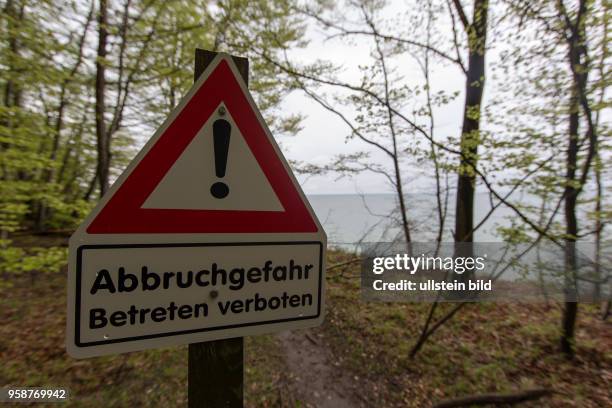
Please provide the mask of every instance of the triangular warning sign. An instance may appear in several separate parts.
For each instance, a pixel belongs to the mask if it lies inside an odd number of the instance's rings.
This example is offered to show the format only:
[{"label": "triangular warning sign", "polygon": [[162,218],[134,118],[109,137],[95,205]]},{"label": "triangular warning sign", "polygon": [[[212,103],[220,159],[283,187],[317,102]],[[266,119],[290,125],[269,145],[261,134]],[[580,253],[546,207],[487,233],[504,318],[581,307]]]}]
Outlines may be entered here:
[{"label": "triangular warning sign", "polygon": [[299,187],[279,149],[271,135],[231,60],[222,55],[206,71],[179,105],[134,160],[102,201],[101,207],[85,231],[90,234],[269,233],[318,232],[318,227]]}]

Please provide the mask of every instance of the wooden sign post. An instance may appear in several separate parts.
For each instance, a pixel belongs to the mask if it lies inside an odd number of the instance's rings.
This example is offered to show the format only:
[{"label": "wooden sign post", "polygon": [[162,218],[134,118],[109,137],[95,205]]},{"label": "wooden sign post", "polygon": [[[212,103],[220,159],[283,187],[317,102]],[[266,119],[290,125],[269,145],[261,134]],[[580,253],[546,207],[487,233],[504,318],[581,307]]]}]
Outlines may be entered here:
[{"label": "wooden sign post", "polygon": [[[212,407],[234,408],[243,406],[244,372],[244,337],[233,338],[189,344],[188,359],[188,408]],[[196,48],[195,58],[194,83],[218,53]],[[239,70],[243,80],[248,86],[248,59],[232,56],[232,58]]]}]

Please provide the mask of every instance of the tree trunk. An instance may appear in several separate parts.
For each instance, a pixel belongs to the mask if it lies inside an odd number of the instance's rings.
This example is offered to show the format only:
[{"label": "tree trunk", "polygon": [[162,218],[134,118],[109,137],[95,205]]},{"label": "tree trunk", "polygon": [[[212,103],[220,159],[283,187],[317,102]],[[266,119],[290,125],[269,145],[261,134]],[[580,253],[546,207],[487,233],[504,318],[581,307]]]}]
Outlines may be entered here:
[{"label": "tree trunk", "polygon": [[[564,197],[565,231],[565,284],[566,300],[563,312],[562,323],[561,350],[570,357],[573,356],[574,350],[573,344],[575,323],[578,306],[575,300],[575,285],[573,277],[575,273],[577,264],[576,259],[576,250],[575,246],[578,233],[578,229],[576,213],[576,207],[578,192],[576,186],[576,172],[578,151],[579,111],[578,92],[577,85],[574,80],[570,101],[568,145],[566,156],[566,171]],[[574,63],[577,56],[574,45],[570,45],[570,63]]]},{"label": "tree trunk", "polygon": [[[601,295],[603,280],[601,266],[601,249],[603,230],[605,225],[602,221],[602,214],[603,208],[602,206],[604,190],[604,181],[602,177],[603,162],[597,145],[594,158],[595,162],[595,177],[596,191],[595,214],[595,277],[597,281],[594,296],[594,301],[597,302],[601,301]],[[609,19],[603,20],[603,38],[600,61],[598,65],[599,76],[605,79],[608,67],[606,63],[608,54],[608,44],[606,40],[608,37],[608,27]],[[604,86],[600,93],[598,104],[602,107],[605,102],[606,94],[606,87]],[[598,130],[602,110],[598,110],[596,115],[595,126]]]},{"label": "tree trunk", "polygon": [[[469,56],[466,77],[465,100],[460,148],[461,155],[459,165],[456,198],[455,221],[455,246],[454,257],[474,258],[473,236],[474,232],[474,203],[476,184],[476,172],[478,149],[480,142],[480,122],[485,81],[485,63],[488,5],[488,0],[475,0],[474,4],[472,20],[470,24],[464,24],[467,36]],[[467,270],[462,274],[456,277],[465,284],[474,277],[474,270]],[[467,298],[471,296],[470,291],[461,291],[450,295],[454,297]],[[465,16],[458,0],[456,6],[459,12]]]},{"label": "tree trunk", "polygon": [[107,0],[100,0],[99,4],[98,27],[98,44],[96,64],[95,97],[95,114],[97,145],[97,178],[99,183],[100,197],[104,195],[108,189],[109,183],[110,153],[110,134],[107,133],[105,118],[105,91],[106,85],[105,74],[107,35]]},{"label": "tree trunk", "polygon": [[[469,51],[468,68],[466,74],[466,92],[460,148],[461,153],[456,199],[455,224],[455,256],[468,257],[473,257],[473,245],[457,245],[458,243],[473,243],[474,212],[475,174],[474,170],[477,164],[477,149],[479,141],[480,114],[485,82],[485,63],[488,5],[488,0],[475,0],[472,22],[468,21],[460,1],[455,0],[453,3],[467,33]],[[432,305],[426,322],[417,341],[410,352],[410,358],[414,358],[431,335],[466,304],[461,302],[430,328],[438,301]],[[468,280],[474,271],[468,271],[461,275],[461,280]],[[466,293],[459,293],[452,296],[470,296]]]},{"label": "tree trunk", "polygon": [[[572,77],[571,97],[569,103],[569,120],[568,143],[566,162],[566,176],[564,194],[564,207],[566,228],[565,233],[565,262],[566,284],[565,291],[566,299],[562,319],[561,349],[570,359],[574,354],[574,336],[575,326],[578,309],[576,280],[577,260],[576,243],[579,229],[576,214],[578,197],[583,188],[581,184],[585,179],[587,170],[585,170],[580,180],[575,176],[578,165],[580,108],[581,98],[587,97],[581,94],[586,88],[588,69],[586,65],[586,36],[584,24],[587,8],[584,0],[579,3],[579,11],[571,29],[568,54],[569,63],[575,73]],[[585,163],[584,170],[589,168],[589,163]],[[597,153],[596,140],[593,149]],[[586,157],[587,162],[592,158]],[[567,12],[563,10],[565,17]]]},{"label": "tree trunk", "polygon": [[[8,0],[2,12],[6,15],[7,19],[8,35],[7,44],[9,51],[9,55],[6,62],[7,68],[5,84],[2,97],[4,106],[11,108],[20,108],[22,101],[22,88],[18,78],[20,70],[18,60],[21,46],[18,36],[18,28],[24,17],[25,11],[25,6],[23,3],[19,4],[12,0]],[[10,178],[9,170],[3,161],[0,165],[0,180],[5,180]],[[13,119],[3,118],[0,125],[10,129],[15,126]],[[0,152],[9,149],[10,143],[6,142],[0,142]],[[24,176],[20,170],[17,174],[17,180]]]},{"label": "tree trunk", "polygon": [[[49,157],[50,162],[56,162],[60,149],[60,144],[64,122],[64,117],[66,110],[70,104],[70,96],[69,85],[73,82],[84,59],[84,47],[87,34],[94,12],[94,3],[91,7],[78,42],[78,51],[76,60],[67,77],[63,79],[60,88],[59,102],[57,107],[55,125],[54,123],[51,150]],[[36,219],[36,229],[40,232],[44,231],[46,227],[46,221],[50,214],[50,211],[45,202],[41,201],[38,206],[38,213]],[[42,180],[46,184],[53,183],[55,178],[55,167],[51,166],[43,172]],[[62,163],[62,172],[64,169],[65,163]]]},{"label": "tree trunk", "polygon": [[595,284],[593,300],[597,303],[601,301],[602,282],[603,280],[601,268],[601,249],[603,224],[602,221],[602,196],[603,192],[602,185],[601,170],[602,164],[600,155],[598,151],[595,157],[596,200],[595,207],[595,252],[594,256],[595,266],[594,265],[596,282]]},{"label": "tree trunk", "polygon": [[23,3],[18,5],[12,0],[6,2],[4,11],[8,17],[9,34],[8,39],[8,47],[10,51],[8,62],[8,69],[9,73],[5,84],[4,97],[4,104],[8,107],[21,107],[22,93],[20,83],[14,79],[18,73],[16,59],[19,55],[20,46],[17,33],[15,34],[20,21],[24,19],[25,7]]},{"label": "tree trunk", "polygon": [[562,325],[561,348],[564,353],[571,357],[574,354],[573,343],[575,323],[578,306],[575,300],[575,281],[574,277],[577,265],[575,244],[578,231],[576,213],[577,191],[575,187],[575,177],[578,147],[578,125],[579,121],[578,104],[575,89],[571,101],[569,140],[566,163],[567,168],[565,194],[565,219],[566,225],[565,248],[565,284],[566,298],[565,307],[563,312]]},{"label": "tree trunk", "polygon": [[469,48],[469,59],[466,77],[466,92],[460,148],[462,155],[458,172],[458,180],[456,202],[455,227],[455,242],[473,242],[474,208],[475,183],[476,179],[474,170],[477,164],[477,153],[479,141],[480,116],[485,82],[485,54],[488,6],[488,0],[475,0],[472,23],[466,27],[467,31]]},{"label": "tree trunk", "polygon": [[398,197],[402,220],[402,229],[404,234],[404,238],[407,245],[407,250],[409,254],[412,254],[411,245],[412,240],[411,239],[409,223],[406,210],[407,211],[403,189],[401,176],[401,172],[399,168],[399,160],[397,157],[397,153],[395,136],[393,136],[394,142],[394,149],[395,155],[393,159],[394,161],[394,167],[396,186],[396,193]]}]

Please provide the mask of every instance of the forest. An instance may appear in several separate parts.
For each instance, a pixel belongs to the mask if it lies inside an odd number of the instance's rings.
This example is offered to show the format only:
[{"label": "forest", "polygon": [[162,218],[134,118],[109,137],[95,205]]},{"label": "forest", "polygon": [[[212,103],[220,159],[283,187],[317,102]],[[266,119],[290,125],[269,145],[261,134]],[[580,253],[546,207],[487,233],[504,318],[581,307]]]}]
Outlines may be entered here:
[{"label": "forest", "polygon": [[[590,281],[597,288],[593,299],[583,302],[571,296],[532,302],[478,303],[365,303],[360,297],[358,252],[330,245],[327,260],[327,317],[321,328],[246,339],[245,388],[246,406],[380,407],[463,406],[519,403],[528,406],[612,406],[612,328],[610,324],[612,187],[609,25],[612,14],[607,0],[340,0],[0,0],[0,361],[0,386],[64,385],[70,389],[73,406],[175,406],[187,403],[185,348],[159,349],[80,361],[69,358],[64,348],[66,269],[69,237],[193,85],[196,48],[249,58],[248,88],[282,150],[308,135],[308,115],[315,109],[343,130],[322,136],[347,150],[311,160],[297,154],[287,156],[300,181],[316,178],[331,186],[339,180],[371,173],[394,198],[394,212],[385,215],[397,228],[397,242],[475,243],[482,226],[497,213],[511,214],[494,230],[496,240],[528,252],[545,245],[555,250],[566,271],[576,271],[588,264]],[[427,217],[416,213],[413,192],[424,190],[431,199]],[[342,61],[334,53],[342,43],[355,53]],[[488,208],[478,208],[477,194],[486,194]],[[285,109],[294,101],[309,109]]]}]

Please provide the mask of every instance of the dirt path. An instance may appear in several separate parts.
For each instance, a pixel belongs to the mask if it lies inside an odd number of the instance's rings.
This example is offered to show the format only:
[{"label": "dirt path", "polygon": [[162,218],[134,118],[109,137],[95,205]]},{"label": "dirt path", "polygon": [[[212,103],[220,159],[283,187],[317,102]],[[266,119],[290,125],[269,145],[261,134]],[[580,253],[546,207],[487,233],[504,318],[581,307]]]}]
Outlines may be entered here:
[{"label": "dirt path", "polygon": [[300,403],[304,404],[308,407],[325,408],[356,408],[367,407],[364,401],[359,399],[358,392],[355,388],[355,381],[351,381],[350,376],[336,368],[331,362],[328,349],[321,344],[321,340],[312,332],[308,330],[298,330],[289,332],[283,332],[277,335],[284,350],[287,365],[290,371],[288,380],[289,384],[294,391]]}]

